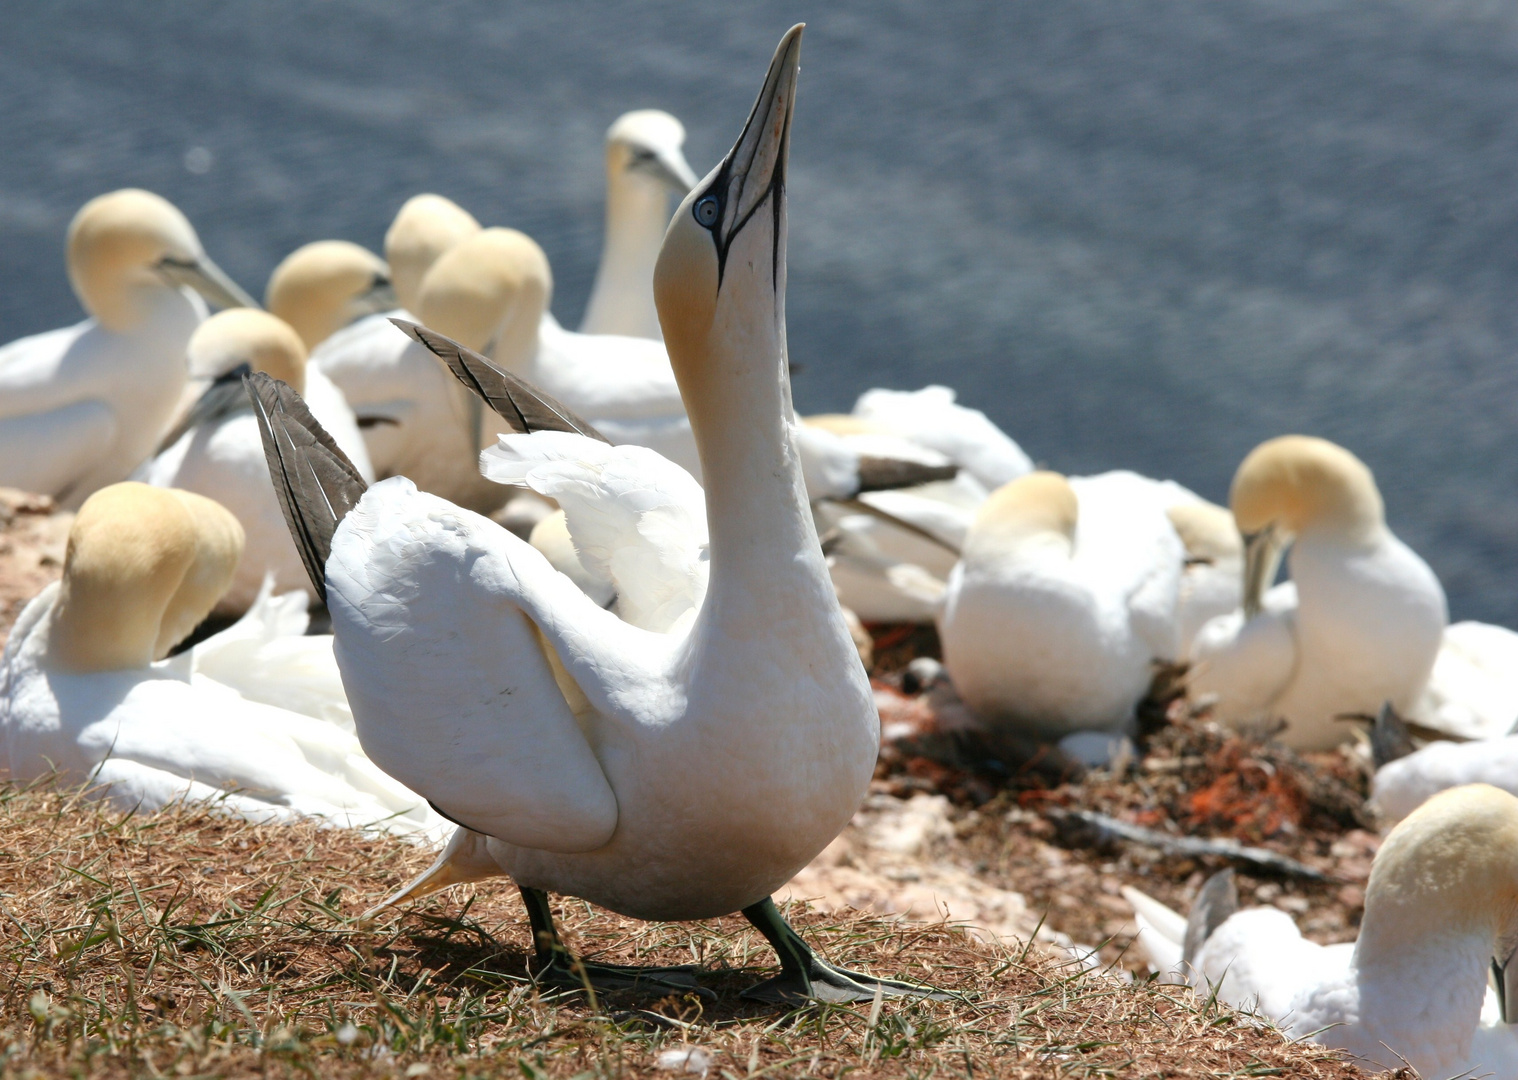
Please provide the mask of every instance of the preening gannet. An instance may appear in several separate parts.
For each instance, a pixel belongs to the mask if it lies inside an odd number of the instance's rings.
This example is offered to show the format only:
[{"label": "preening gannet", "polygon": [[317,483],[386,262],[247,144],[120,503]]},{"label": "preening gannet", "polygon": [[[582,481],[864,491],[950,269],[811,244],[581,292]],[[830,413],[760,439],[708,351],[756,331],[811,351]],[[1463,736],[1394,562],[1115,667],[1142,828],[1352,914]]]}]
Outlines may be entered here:
[{"label": "preening gannet", "polygon": [[[441,825],[424,802],[373,766],[343,722],[340,688],[333,701],[330,646],[321,639],[295,636],[291,647],[280,647],[264,625],[272,620],[297,634],[304,628],[303,612],[264,608],[224,633],[173,658],[164,658],[208,613],[230,579],[242,546],[242,531],[230,512],[198,495],[126,482],[104,488],[85,502],[73,523],[61,582],[50,585],[28,605],[13,630],[0,665],[0,773],[24,782],[57,771],[75,782],[90,781],[118,805],[152,809],[183,798],[212,800],[230,811],[258,820],[283,820],[294,814],[316,815],[336,824],[416,831]],[[205,673],[232,664],[247,694]],[[302,711],[266,703],[273,698]]]},{"label": "preening gannet", "polygon": [[1052,741],[1081,730],[1120,731],[1132,724],[1135,708],[1151,684],[1154,661],[1175,659],[1178,647],[1177,604],[1185,551],[1148,479],[1122,472],[1071,480],[1052,472],[1034,472],[1001,487],[982,505],[966,538],[962,558],[951,574],[939,626],[946,668],[965,702],[985,724],[1012,727]]},{"label": "preening gannet", "polygon": [[590,334],[612,334],[663,340],[653,296],[653,271],[669,221],[670,197],[682,198],[698,180],[682,153],[686,130],[675,117],[658,110],[636,110],[620,116],[606,134],[607,199],[605,233],[600,264],[579,332]]},{"label": "preening gannet", "polygon": [[99,487],[124,479],[152,452],[180,400],[186,377],[184,346],[207,310],[189,288],[219,307],[258,306],[206,256],[192,226],[182,213],[161,197],[142,190],[124,189],[92,199],[75,215],[67,236],[67,264],[71,284],[90,317],[72,326],[16,340],[0,349],[0,484],[51,495],[62,505],[74,509]]},{"label": "preening gannet", "polygon": [[272,574],[277,592],[305,589],[309,583],[269,479],[258,426],[241,379],[246,371],[265,371],[302,391],[314,415],[365,477],[373,479],[364,442],[352,414],[341,394],[308,362],[304,345],[291,327],[273,314],[251,310],[223,311],[201,324],[187,346],[191,370],[216,379],[166,442],[164,449],[135,476],[151,485],[192,491],[215,499],[235,515],[245,531],[246,541],[232,580],[215,608],[220,615],[240,615],[254,602],[266,576]]},{"label": "preening gannet", "polygon": [[[1396,827],[1383,843],[1373,862],[1359,939],[1352,945],[1321,946],[1303,939],[1287,914],[1274,908],[1244,910],[1223,919],[1210,934],[1197,932],[1186,960],[1190,981],[1198,987],[1217,986],[1219,998],[1237,1007],[1254,1008],[1281,1025],[1288,1035],[1347,1050],[1373,1069],[1393,1069],[1409,1064],[1422,1076],[1512,1076],[1518,1073],[1518,1035],[1506,1020],[1518,982],[1518,797],[1478,783],[1433,797]],[[1181,957],[1187,920],[1135,890],[1125,890],[1140,919],[1139,943],[1159,970],[1169,970]],[[1497,987],[1495,1006],[1483,1017],[1490,972]]]},{"label": "preening gannet", "polygon": [[345,240],[324,240],[306,244],[287,256],[275,269],[266,288],[265,303],[267,310],[292,326],[309,352],[340,330],[371,314],[394,311],[398,305],[387,262],[363,247]]},{"label": "preening gannet", "polygon": [[[1289,435],[1262,443],[1245,458],[1234,479],[1231,495],[1233,513],[1246,542],[1243,610],[1211,621],[1199,632],[1192,652],[1194,693],[1217,696],[1219,716],[1234,723],[1266,718],[1285,718],[1284,743],[1302,749],[1328,749],[1344,740],[1348,729],[1334,718],[1345,713],[1375,713],[1385,701],[1406,715],[1415,703],[1433,668],[1447,620],[1444,593],[1430,567],[1387,529],[1382,499],[1369,469],[1349,451],[1319,438]],[[1290,582],[1270,590],[1283,550],[1289,545]]]},{"label": "preening gannet", "polygon": [[768,896],[828,843],[851,817],[867,787],[877,753],[879,717],[828,579],[787,429],[791,414],[784,335],[785,169],[799,53],[800,26],[783,37],[739,143],[676,211],[658,263],[654,286],[670,354],[692,417],[704,469],[711,563],[708,590],[695,619],[664,635],[632,627],[596,605],[529,546],[489,521],[393,478],[367,489],[304,414],[293,391],[254,375],[275,480],[332,613],[338,656],[361,738],[377,762],[391,765],[464,828],[437,865],[406,891],[412,896],[455,881],[508,873],[524,891],[547,977],[573,986],[592,981],[689,986],[675,974],[573,965],[554,935],[545,890],[565,892],[643,919],[694,919],[742,910],[778,948],[783,972],[750,992],[764,999],[862,1000],[920,989],[842,971],[820,961],[780,918]]},{"label": "preening gannet", "polygon": [[[480,231],[479,223],[464,210],[444,197],[426,193],[406,201],[385,237],[385,255],[399,308],[391,312],[368,316],[333,334],[311,353],[311,363],[338,387],[355,412],[376,474],[382,478],[406,471],[424,488],[473,508],[491,509],[472,505],[466,493],[449,488],[434,490],[429,477],[416,470],[427,460],[432,438],[442,438],[440,427],[462,432],[461,421],[448,422],[453,399],[462,407],[463,398],[449,399],[455,392],[433,358],[394,329],[388,316],[414,319],[419,308],[422,278],[441,254],[461,240]],[[467,487],[476,483],[472,459],[462,483]],[[484,496],[499,501],[500,489],[480,489]],[[444,471],[444,479],[451,483],[452,474]]]}]

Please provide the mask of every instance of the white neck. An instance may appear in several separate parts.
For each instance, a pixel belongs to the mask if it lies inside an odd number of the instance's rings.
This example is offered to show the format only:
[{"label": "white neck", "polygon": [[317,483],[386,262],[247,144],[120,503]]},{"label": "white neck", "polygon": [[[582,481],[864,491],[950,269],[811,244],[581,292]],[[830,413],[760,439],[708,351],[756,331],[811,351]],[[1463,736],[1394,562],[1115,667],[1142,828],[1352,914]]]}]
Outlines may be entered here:
[{"label": "white neck", "polygon": [[[710,583],[702,622],[732,626],[737,636],[751,638],[757,626],[792,627],[801,611],[821,611],[831,618],[837,606],[807,501],[800,464],[788,428],[794,421],[787,369],[782,278],[774,312],[738,313],[727,305],[712,330],[710,354],[682,384],[704,477],[710,539]],[[769,300],[770,284],[746,288],[731,278],[738,273],[770,275],[768,259],[754,267],[735,257],[728,262],[725,291]]]},{"label": "white neck", "polygon": [[1395,1049],[1400,1041],[1412,1045],[1443,1043],[1463,1054],[1480,1021],[1492,951],[1491,932],[1438,925],[1438,917],[1409,925],[1407,920],[1377,919],[1370,909],[1356,945],[1354,960],[1360,997],[1360,1021]]},{"label": "white neck", "polygon": [[652,285],[654,269],[669,221],[669,188],[652,177],[614,166],[609,169],[606,226],[603,250],[592,293],[580,328],[583,333],[618,334],[662,340]]}]

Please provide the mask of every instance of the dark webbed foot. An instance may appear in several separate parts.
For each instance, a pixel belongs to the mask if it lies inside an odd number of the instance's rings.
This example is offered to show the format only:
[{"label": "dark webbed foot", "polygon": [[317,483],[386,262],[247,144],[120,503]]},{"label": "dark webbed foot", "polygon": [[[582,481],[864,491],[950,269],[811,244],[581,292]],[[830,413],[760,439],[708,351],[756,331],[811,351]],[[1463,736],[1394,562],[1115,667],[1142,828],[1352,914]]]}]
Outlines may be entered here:
[{"label": "dark webbed foot", "polygon": [[628,991],[657,995],[693,993],[708,999],[716,999],[714,992],[697,984],[695,966],[639,967],[606,964],[583,960],[570,952],[559,937],[553,922],[546,892],[525,887],[520,889],[527,909],[533,934],[536,959],[534,978],[539,984],[562,990],[588,990],[593,992]]},{"label": "dark webbed foot", "polygon": [[743,914],[766,938],[775,949],[781,961],[781,974],[744,990],[742,996],[748,999],[774,1003],[794,1004],[810,1000],[836,1003],[872,1000],[876,997],[916,997],[937,1000],[949,999],[953,995],[928,987],[894,980],[882,979],[838,967],[821,960],[779,913],[772,900],[768,899],[743,910]]}]

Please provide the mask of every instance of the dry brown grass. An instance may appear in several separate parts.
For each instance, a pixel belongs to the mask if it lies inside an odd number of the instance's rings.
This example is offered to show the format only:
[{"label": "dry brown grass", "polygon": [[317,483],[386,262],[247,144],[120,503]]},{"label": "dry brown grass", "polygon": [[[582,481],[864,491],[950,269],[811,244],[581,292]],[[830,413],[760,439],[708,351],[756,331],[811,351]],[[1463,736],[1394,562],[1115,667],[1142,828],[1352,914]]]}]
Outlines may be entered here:
[{"label": "dry brown grass", "polygon": [[926,980],[964,995],[956,1001],[777,1010],[742,1002],[737,994],[774,963],[761,939],[736,918],[701,924],[645,925],[566,900],[557,906],[569,943],[586,953],[624,962],[698,963],[718,1000],[586,998],[543,992],[529,979],[523,913],[507,882],[448,893],[369,928],[354,916],[428,861],[426,853],[398,841],[318,828],[251,825],[202,808],[177,808],[154,815],[120,815],[72,790],[0,787],[0,1077],[157,1075],[282,1076],[671,1076],[655,1066],[660,1052],[689,1045],[707,1051],[709,1077],[798,1076],[1248,1076],[1353,1077],[1361,1074],[1320,1049],[1298,1046],[1182,989],[1081,974],[1032,952],[980,944],[949,927],[910,927],[863,916],[840,919],[792,909],[795,924],[831,959],[881,973]]}]

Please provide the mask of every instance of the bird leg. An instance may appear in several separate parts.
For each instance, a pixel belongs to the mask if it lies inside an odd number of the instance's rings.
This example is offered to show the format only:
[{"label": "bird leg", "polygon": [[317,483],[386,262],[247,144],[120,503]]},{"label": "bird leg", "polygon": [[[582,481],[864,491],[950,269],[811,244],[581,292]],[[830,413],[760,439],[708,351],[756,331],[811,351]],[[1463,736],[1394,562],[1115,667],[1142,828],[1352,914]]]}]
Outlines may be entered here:
[{"label": "bird leg", "polygon": [[819,958],[781,915],[770,897],[741,911],[743,915],[762,933],[776,951],[781,963],[781,974],[744,990],[742,996],[749,999],[775,1003],[794,1004],[810,1000],[829,1002],[869,1001],[877,997],[921,997],[944,1001],[953,995],[925,986],[878,978],[834,966]]},{"label": "bird leg", "polygon": [[661,995],[672,993],[693,993],[708,999],[715,999],[714,991],[697,985],[694,966],[638,967],[605,964],[582,960],[568,949],[557,932],[546,892],[533,888],[519,886],[528,915],[534,942],[536,981],[555,988],[569,990],[580,989],[595,993],[620,990],[628,990]]}]

